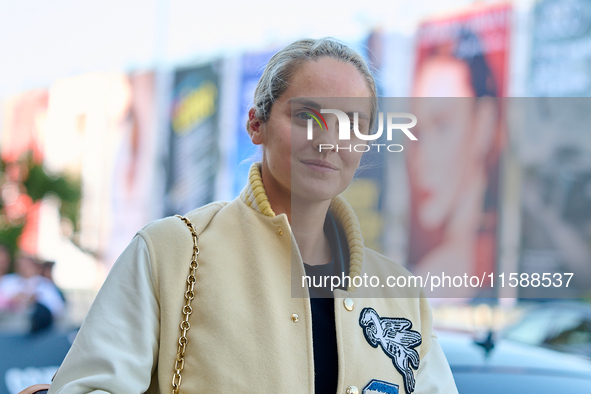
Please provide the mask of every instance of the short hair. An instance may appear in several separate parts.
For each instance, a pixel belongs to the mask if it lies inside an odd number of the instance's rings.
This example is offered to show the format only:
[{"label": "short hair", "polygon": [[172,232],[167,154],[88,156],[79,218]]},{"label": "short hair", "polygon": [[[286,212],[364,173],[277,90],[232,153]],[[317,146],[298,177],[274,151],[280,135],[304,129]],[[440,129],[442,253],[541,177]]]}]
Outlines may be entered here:
[{"label": "short hair", "polygon": [[365,60],[355,51],[345,44],[333,38],[322,38],[320,39],[303,39],[295,41],[278,52],[269,60],[255,90],[253,104],[256,117],[263,122],[268,121],[273,104],[288,88],[290,79],[300,66],[307,61],[317,60],[323,57],[329,57],[354,66],[365,79],[372,96],[370,126],[370,131],[374,124],[377,110],[377,90],[375,80]]}]

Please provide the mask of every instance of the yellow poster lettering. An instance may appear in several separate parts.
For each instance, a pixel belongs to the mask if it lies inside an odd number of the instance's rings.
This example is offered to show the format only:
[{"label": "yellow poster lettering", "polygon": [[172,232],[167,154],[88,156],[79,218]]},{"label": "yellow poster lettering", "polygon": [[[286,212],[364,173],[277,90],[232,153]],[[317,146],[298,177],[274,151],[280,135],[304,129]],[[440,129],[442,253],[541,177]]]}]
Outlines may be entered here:
[{"label": "yellow poster lettering", "polygon": [[172,126],[173,130],[176,134],[181,135],[200,125],[203,121],[212,116],[216,110],[216,101],[218,92],[215,84],[210,81],[206,81],[194,89],[183,95],[173,109],[172,120]]}]

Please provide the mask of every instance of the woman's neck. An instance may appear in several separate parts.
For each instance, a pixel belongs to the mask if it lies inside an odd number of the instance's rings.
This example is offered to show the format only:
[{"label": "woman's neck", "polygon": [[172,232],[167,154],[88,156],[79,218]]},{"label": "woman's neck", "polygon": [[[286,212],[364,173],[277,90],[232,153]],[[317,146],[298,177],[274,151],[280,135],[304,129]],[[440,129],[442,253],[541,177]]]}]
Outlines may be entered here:
[{"label": "woman's neck", "polygon": [[309,265],[317,265],[326,264],[331,261],[331,252],[329,243],[324,231],[324,224],[327,212],[330,205],[330,200],[317,202],[313,202],[295,197],[292,198],[291,191],[282,186],[268,173],[268,169],[263,164],[261,175],[266,194],[270,204],[276,215],[284,213],[286,214],[304,262]]},{"label": "woman's neck", "polygon": [[303,261],[309,265],[320,265],[330,263],[332,256],[329,243],[324,231],[324,226],[326,215],[330,205],[330,201],[325,201],[314,203],[305,201],[300,203],[293,198],[292,207],[291,228],[298,245]]}]

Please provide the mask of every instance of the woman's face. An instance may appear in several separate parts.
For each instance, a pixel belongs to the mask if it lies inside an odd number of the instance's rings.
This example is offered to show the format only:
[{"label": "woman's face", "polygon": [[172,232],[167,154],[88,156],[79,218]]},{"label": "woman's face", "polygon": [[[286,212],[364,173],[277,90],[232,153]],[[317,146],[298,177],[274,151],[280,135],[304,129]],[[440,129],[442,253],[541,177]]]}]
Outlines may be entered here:
[{"label": "woman's face", "polygon": [[[424,227],[435,228],[443,223],[457,207],[468,187],[485,168],[484,153],[488,151],[490,142],[484,136],[492,133],[492,131],[485,132],[483,125],[495,123],[487,117],[480,116],[483,104],[474,99],[474,92],[470,84],[470,72],[466,64],[456,59],[440,57],[431,59],[424,64],[416,79],[413,93],[414,97],[427,97],[416,100],[412,111],[420,121],[415,130],[418,140],[409,150],[408,161],[412,170],[410,174],[419,190],[419,219]],[[466,97],[462,99],[450,97]]]},{"label": "woman's face", "polygon": [[[356,139],[352,131],[350,141],[338,141],[338,118],[331,114],[323,114],[328,128],[322,131],[315,124],[312,141],[307,139],[307,129],[310,107],[319,113],[321,109],[339,109],[349,114],[352,121],[354,112],[359,112],[359,127],[361,131],[368,128],[368,121],[364,117],[369,118],[371,93],[363,76],[354,66],[331,58],[326,57],[315,61],[309,61],[299,66],[289,82],[289,87],[275,103],[272,108],[269,120],[260,126],[263,148],[263,165],[268,171],[268,181],[265,185],[266,189],[274,188],[284,194],[291,193],[291,198],[309,202],[329,200],[346,189],[359,165],[362,153],[353,151],[324,149],[319,153],[319,144],[327,144],[343,146],[355,145],[364,142]],[[338,98],[366,98],[356,100],[338,99]]]}]

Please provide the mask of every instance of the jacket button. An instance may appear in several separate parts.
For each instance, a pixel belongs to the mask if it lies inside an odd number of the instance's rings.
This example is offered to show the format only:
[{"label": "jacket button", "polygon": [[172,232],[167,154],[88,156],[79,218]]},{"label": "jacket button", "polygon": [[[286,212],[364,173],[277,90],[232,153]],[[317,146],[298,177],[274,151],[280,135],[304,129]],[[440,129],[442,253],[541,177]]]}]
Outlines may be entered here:
[{"label": "jacket button", "polygon": [[277,230],[277,232],[280,236],[283,235],[283,231],[281,227],[278,227]]},{"label": "jacket button", "polygon": [[293,323],[297,323],[299,321],[299,317],[298,315],[294,313],[294,314],[291,315],[291,319]]},{"label": "jacket button", "polygon": [[354,303],[352,299],[348,298],[345,298],[343,302],[344,306],[347,311],[352,311],[354,308]]},{"label": "jacket button", "polygon": [[346,394],[359,394],[359,391],[357,387],[355,386],[349,386],[346,391]]}]

